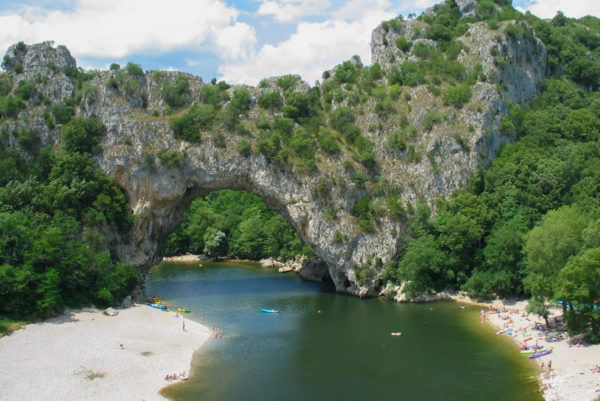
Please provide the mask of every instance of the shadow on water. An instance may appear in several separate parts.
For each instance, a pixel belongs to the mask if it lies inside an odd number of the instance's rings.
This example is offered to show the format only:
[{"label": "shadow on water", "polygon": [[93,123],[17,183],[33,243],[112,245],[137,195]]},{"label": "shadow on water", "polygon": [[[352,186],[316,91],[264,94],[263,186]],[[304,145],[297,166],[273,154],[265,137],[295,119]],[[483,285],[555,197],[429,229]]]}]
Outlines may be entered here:
[{"label": "shadow on water", "polygon": [[[293,275],[283,275],[267,269],[212,265],[194,269],[178,266],[160,266],[149,275],[147,290],[169,302],[193,309],[191,317],[224,330],[223,339],[209,341],[194,357],[191,380],[165,389],[164,394],[174,400],[249,400],[335,400],[478,401],[483,400],[542,401],[537,382],[529,379],[535,375],[535,367],[523,360],[509,339],[499,339],[489,327],[481,325],[475,307],[462,311],[454,304],[406,305],[375,299],[362,300],[354,297],[337,295],[317,284],[303,282]],[[279,315],[261,314],[259,309],[264,306],[282,309]],[[399,337],[391,337],[389,332],[403,332]]]}]

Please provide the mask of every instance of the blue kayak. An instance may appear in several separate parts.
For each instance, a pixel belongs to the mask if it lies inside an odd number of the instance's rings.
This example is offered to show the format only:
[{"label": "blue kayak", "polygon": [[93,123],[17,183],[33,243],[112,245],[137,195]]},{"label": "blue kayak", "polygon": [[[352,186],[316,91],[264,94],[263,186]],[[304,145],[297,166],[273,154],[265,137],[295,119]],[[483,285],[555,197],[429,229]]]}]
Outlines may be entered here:
[{"label": "blue kayak", "polygon": [[165,310],[169,309],[166,306],[157,304],[150,303],[146,303],[146,305],[151,307],[154,308],[165,311]]},{"label": "blue kayak", "polygon": [[263,308],[261,308],[261,312],[264,313],[280,313],[280,311],[275,309]]}]

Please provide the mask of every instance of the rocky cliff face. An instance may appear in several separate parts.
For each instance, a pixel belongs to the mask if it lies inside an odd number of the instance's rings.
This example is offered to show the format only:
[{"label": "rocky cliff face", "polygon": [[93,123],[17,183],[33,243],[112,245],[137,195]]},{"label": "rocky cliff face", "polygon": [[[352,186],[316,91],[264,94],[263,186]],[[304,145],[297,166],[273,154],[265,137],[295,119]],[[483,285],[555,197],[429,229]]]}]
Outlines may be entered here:
[{"label": "rocky cliff face", "polygon": [[[118,71],[96,71],[92,79],[77,87],[75,78],[64,72],[76,64],[65,47],[54,48],[48,43],[22,47],[14,46],[7,53],[12,62],[5,73],[14,77],[14,81],[28,80],[37,82],[38,94],[19,115],[19,122],[39,128],[44,143],[58,143],[59,127],[49,128],[43,120],[50,104],[64,101],[76,91],[81,99],[76,113],[86,116],[98,115],[108,128],[96,161],[126,193],[136,218],[134,228],[127,236],[111,235],[113,247],[123,260],[144,269],[160,260],[162,246],[194,198],[218,189],[239,189],[257,194],[289,220],[302,238],[327,265],[337,290],[363,296],[376,295],[381,288],[381,269],[397,252],[406,223],[382,214],[372,232],[361,232],[351,211],[354,204],[366,190],[352,178],[346,149],[337,157],[318,156],[318,172],[307,174],[280,168],[270,163],[258,152],[243,156],[236,148],[241,140],[255,141],[252,129],[245,137],[226,133],[224,143],[217,141],[213,132],[204,132],[201,143],[192,143],[176,139],[169,125],[170,116],[161,91],[164,82],[173,82],[179,76],[186,76],[190,85],[190,102],[201,102],[203,82],[195,76],[168,72],[146,72],[130,78],[116,89],[114,83]],[[377,116],[375,102],[367,102],[356,116],[362,134],[374,141],[378,179],[400,189],[400,201],[406,209],[421,199],[433,207],[433,200],[463,187],[481,164],[491,161],[500,147],[511,140],[497,128],[509,101],[524,105],[537,95],[539,81],[544,77],[546,55],[544,45],[534,37],[511,38],[501,30],[489,31],[484,23],[473,23],[459,40],[465,45],[458,58],[468,71],[481,67],[485,78],[472,86],[472,98],[461,110],[446,105],[425,84],[402,88],[402,95],[394,106],[417,130],[413,151],[420,155],[408,162],[406,153],[391,152],[386,145],[387,137],[397,128],[396,123]],[[401,21],[395,30],[386,30],[383,25],[374,30],[372,39],[373,61],[389,71],[404,60],[419,59],[411,50],[404,51],[394,44],[398,38],[407,38],[414,50],[417,43],[436,44],[422,36],[427,24],[420,21]],[[281,91],[272,80],[258,88],[251,88],[252,106],[244,119],[251,124],[265,114],[257,105],[258,96],[265,91]],[[432,111],[444,117],[428,128],[425,121]],[[327,182],[328,196],[317,196],[317,186]],[[462,11],[471,12],[468,1],[458,1]],[[306,92],[309,86],[300,82],[294,90]],[[386,194],[373,195],[383,202]],[[22,65],[22,73],[10,66]],[[15,122],[4,122],[7,127]]]}]

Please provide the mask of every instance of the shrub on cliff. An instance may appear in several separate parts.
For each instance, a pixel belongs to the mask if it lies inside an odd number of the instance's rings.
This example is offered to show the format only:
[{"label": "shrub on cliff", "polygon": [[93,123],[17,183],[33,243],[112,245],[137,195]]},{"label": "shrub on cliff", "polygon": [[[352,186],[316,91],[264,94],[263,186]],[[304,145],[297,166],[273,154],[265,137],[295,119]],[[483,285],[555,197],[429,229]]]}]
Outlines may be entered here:
[{"label": "shrub on cliff", "polygon": [[178,76],[174,83],[164,82],[161,88],[163,98],[168,105],[173,108],[178,108],[184,106],[188,101],[190,93],[189,84],[188,79],[182,76]]},{"label": "shrub on cliff", "polygon": [[64,149],[70,152],[90,153],[94,153],[97,149],[101,139],[106,134],[106,128],[100,119],[96,115],[88,118],[82,117],[75,117],[68,123],[64,126],[61,135],[61,142]]},{"label": "shrub on cliff", "polygon": [[447,105],[451,105],[459,109],[463,107],[471,98],[471,88],[467,85],[463,84],[463,85],[452,86],[447,88],[444,94],[444,103]]},{"label": "shrub on cliff", "polygon": [[170,126],[176,138],[182,139],[191,142],[199,142],[201,138],[200,130],[211,128],[216,118],[216,112],[214,108],[211,104],[195,104],[181,116],[172,118],[170,122]]}]

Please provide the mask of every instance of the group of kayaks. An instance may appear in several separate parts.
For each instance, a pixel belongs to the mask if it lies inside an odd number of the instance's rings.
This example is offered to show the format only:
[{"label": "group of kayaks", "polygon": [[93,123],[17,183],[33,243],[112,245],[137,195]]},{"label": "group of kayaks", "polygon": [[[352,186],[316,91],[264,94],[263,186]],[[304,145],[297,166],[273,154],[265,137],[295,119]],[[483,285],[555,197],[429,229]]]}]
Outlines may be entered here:
[{"label": "group of kayaks", "polygon": [[[544,346],[538,345],[526,345],[527,342],[532,340],[534,337],[529,337],[522,341],[524,345],[521,346],[521,354],[528,355],[528,359],[534,359],[545,356],[551,354],[553,350],[552,347],[548,348],[544,348]],[[497,331],[496,332],[497,335],[504,334],[513,335],[513,331],[511,327],[507,327]],[[511,324],[512,320],[507,323]]]},{"label": "group of kayaks", "polygon": [[155,297],[151,297],[153,298],[148,299],[146,303],[147,306],[164,311],[169,311],[173,310],[179,313],[189,313],[192,311],[190,310],[182,307],[178,307],[174,309],[169,308],[169,306],[165,305],[161,300]]},{"label": "group of kayaks", "polygon": [[548,355],[553,351],[552,347],[550,348],[544,348],[544,346],[540,345],[532,345],[528,346],[523,346],[520,352],[524,355],[528,355],[529,360],[530,359],[535,359],[543,356]]}]

